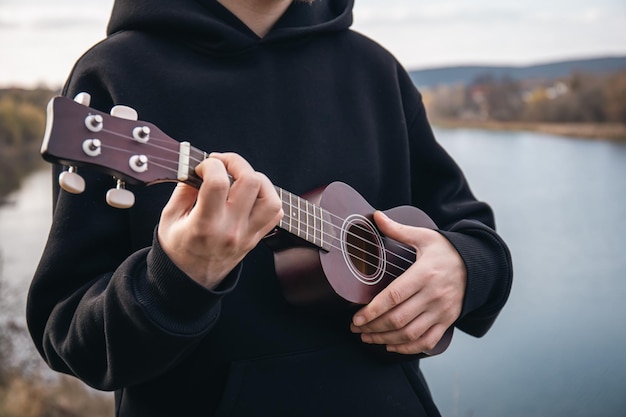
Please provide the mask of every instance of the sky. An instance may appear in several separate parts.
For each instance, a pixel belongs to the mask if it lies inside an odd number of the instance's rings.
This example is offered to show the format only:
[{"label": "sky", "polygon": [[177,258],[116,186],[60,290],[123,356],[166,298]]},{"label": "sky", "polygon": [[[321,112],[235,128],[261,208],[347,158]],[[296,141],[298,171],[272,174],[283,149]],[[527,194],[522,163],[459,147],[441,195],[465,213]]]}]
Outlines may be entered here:
[{"label": "sky", "polygon": [[[472,0],[355,0],[353,28],[377,41],[389,50],[410,70],[443,66],[475,64],[492,65],[527,65],[568,59],[604,56],[626,55],[626,0]],[[40,85],[56,87],[62,84],[77,58],[92,45],[105,36],[105,31],[113,0],[0,0],[0,87],[12,86],[29,87]]]}]

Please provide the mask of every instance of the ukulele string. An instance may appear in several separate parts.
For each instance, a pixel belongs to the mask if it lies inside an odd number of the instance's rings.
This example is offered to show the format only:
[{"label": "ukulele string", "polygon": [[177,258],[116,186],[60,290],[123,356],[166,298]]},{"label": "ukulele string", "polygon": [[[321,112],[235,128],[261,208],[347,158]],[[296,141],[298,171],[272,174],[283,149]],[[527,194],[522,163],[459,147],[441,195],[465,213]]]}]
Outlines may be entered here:
[{"label": "ukulele string", "polygon": [[[336,231],[342,231],[341,227],[336,225],[332,222],[325,221],[321,216],[322,211],[332,218],[338,220],[338,223],[342,223],[346,220],[339,216],[327,211],[292,193],[285,191],[296,199],[303,201],[305,205],[313,208],[315,214],[315,207],[320,213],[320,217],[313,215],[314,222],[316,219],[322,224],[321,231],[324,235],[331,238],[336,238],[332,234],[325,232],[324,224],[328,225]],[[390,244],[407,253],[409,257],[416,257],[416,251],[411,247],[403,244],[393,239],[390,239]],[[195,158],[191,153],[189,158],[198,164],[208,157],[207,153],[191,146],[191,151],[201,155],[201,159]],[[382,246],[386,253],[396,257],[405,262],[411,264],[413,261],[389,250],[386,246]],[[369,240],[356,233],[350,232],[346,232],[349,236],[355,238],[365,244],[371,243]],[[290,209],[295,209],[298,213],[302,212],[301,208],[281,198],[282,202],[288,205]],[[297,230],[301,230],[299,224],[304,222],[299,221],[299,216],[292,216],[290,211],[289,218],[298,222]],[[370,230],[357,223],[352,226],[370,234]],[[359,251],[364,251],[359,247],[346,241],[346,244]],[[377,266],[370,263],[363,259],[358,260],[367,263],[371,266],[376,268]],[[376,255],[371,257],[379,261],[382,259]],[[397,265],[391,264],[390,265],[402,270],[403,268]],[[341,248],[333,247],[336,250]]]},{"label": "ukulele string", "polygon": [[[168,140],[152,137],[150,141],[141,145],[151,147],[166,152],[171,153],[177,157],[175,161],[153,155],[150,156],[149,161],[153,164],[159,167],[177,174],[178,169],[153,162],[154,159],[161,161],[171,162],[176,166],[180,153],[178,150],[163,146],[159,146],[151,142],[158,141],[170,144]],[[341,227],[327,221],[320,217],[314,216],[322,223],[321,234],[325,235],[335,241],[336,237],[326,232],[323,225],[328,225],[336,230],[341,230]],[[190,156],[190,159],[198,164],[208,157],[207,153],[191,146],[191,151],[201,155],[200,159]],[[415,251],[408,247],[392,239],[392,241],[397,247],[406,251],[411,255],[415,255]],[[410,264],[413,262],[391,251],[383,246],[384,252]],[[134,154],[131,151],[113,146],[102,144],[103,148],[109,149],[128,154]],[[366,244],[371,242],[358,234],[346,231],[346,234],[359,240]],[[104,132],[130,140],[135,140],[132,137],[105,129],[103,129]],[[362,262],[376,269],[379,265],[371,263],[368,259],[363,259],[353,256]],[[361,248],[346,241],[346,245],[350,246],[358,252],[366,252]],[[342,222],[345,220],[340,217],[324,210],[324,212]],[[404,268],[387,261],[387,264],[404,272]],[[383,260],[377,255],[370,254],[369,258],[379,261]],[[331,248],[342,251],[342,248],[330,243]],[[366,232],[371,232],[356,223],[355,226]],[[323,209],[319,208],[320,214]],[[297,208],[293,205],[292,208]],[[392,277],[397,279],[397,276]]]},{"label": "ukulele string", "polygon": [[[294,228],[299,231],[303,230],[308,231],[309,227],[308,219],[312,217],[314,224],[317,222],[321,223],[320,229],[323,237],[334,239],[336,235],[330,232],[340,234],[345,229],[330,221],[324,219],[324,214],[331,219],[337,220],[337,223],[343,224],[345,220],[339,216],[311,203],[308,201],[290,193],[286,192],[298,200],[298,205],[281,197],[282,202],[290,209],[285,214],[291,226],[291,221],[295,222]],[[390,244],[403,251],[409,253],[405,256],[415,257],[416,253],[414,249],[392,239],[388,239]],[[365,237],[361,234],[345,230],[347,236],[355,239],[366,245],[373,241]],[[354,223],[350,225],[366,234],[372,235],[372,230],[359,223]],[[413,263],[413,261],[403,257],[399,254],[391,251],[384,245],[385,252],[407,263]],[[357,245],[346,242],[347,245],[359,251],[366,251]],[[299,202],[303,202],[307,209],[305,214]],[[308,214],[308,207],[313,208],[313,214]],[[332,231],[327,233],[325,226],[329,226]],[[300,219],[300,214],[304,214],[305,222]],[[375,259],[380,260],[378,256],[373,256]],[[315,213],[319,211],[319,216]]]},{"label": "ukulele string", "polygon": [[[385,259],[378,255],[368,251],[354,243],[345,240],[345,244],[348,249],[352,249],[357,253],[363,253],[363,256],[356,256],[348,250],[349,256],[375,269],[379,269],[379,263],[370,262],[369,258],[379,262]],[[342,228],[320,217],[315,216],[315,219],[319,220],[322,224],[320,231],[325,238],[325,240],[332,249],[342,251],[345,249],[332,242],[342,240],[326,230],[323,226],[327,225],[341,232]],[[387,256],[386,265],[393,267],[403,272],[408,268],[393,262],[388,259],[390,255],[394,257],[400,262],[404,262],[409,265],[415,262],[392,251],[383,245],[382,248]],[[357,239],[366,244],[371,244],[377,247],[380,246],[356,233],[346,231],[345,234]],[[392,240],[399,248],[411,252],[406,246],[402,245],[397,242]],[[354,225],[367,232],[370,233],[370,229],[366,229],[359,225]],[[303,229],[297,225],[292,228],[300,231]],[[388,272],[394,279],[398,276]],[[289,206],[294,207],[296,206],[286,203]],[[295,219],[296,222],[302,223]],[[332,216],[332,214],[324,211]],[[334,216],[339,219],[339,216]]]},{"label": "ukulele string", "polygon": [[[320,217],[314,216],[313,220],[319,220],[322,226],[320,230],[322,236],[326,237],[326,242],[330,238],[332,242],[337,239],[333,234],[326,232],[324,225],[328,225],[336,231],[341,231],[341,227],[331,222],[325,221],[321,216],[322,211],[331,217],[337,219],[341,224],[345,220],[340,217],[319,207]],[[190,160],[197,164],[208,158],[208,153],[191,146]],[[379,262],[383,259],[377,255],[369,254],[369,257],[352,256],[359,261],[377,270],[379,265],[371,262],[367,259],[373,259]],[[383,246],[382,248],[387,256],[391,255],[396,258],[401,262],[404,262],[410,265],[413,261],[404,257],[399,254],[394,252]],[[391,244],[400,249],[408,253],[409,257],[416,257],[416,252],[411,248],[391,239]],[[346,234],[366,244],[371,242],[357,233],[346,231]],[[346,241],[346,246],[360,253],[366,253],[362,248],[355,244]],[[388,260],[387,265],[394,267],[401,271],[406,271],[405,267],[396,264]],[[292,196],[313,207],[318,207],[298,196],[292,194]],[[178,156],[179,152],[175,150],[167,148],[159,147],[161,149],[173,153]],[[354,226],[363,231],[369,233],[370,231],[357,223]],[[283,202],[300,211],[300,208],[283,200]],[[335,245],[331,244],[332,249],[342,250],[342,248]],[[176,168],[163,167],[176,173]],[[290,220],[297,220],[289,214]],[[299,225],[296,229],[300,230]],[[397,276],[392,277],[397,279]]]},{"label": "ukulele string", "polygon": [[[320,214],[319,218],[316,214],[311,217],[314,222],[318,222],[322,225],[319,230],[320,232],[320,241],[324,236],[326,242],[333,242],[339,239],[334,235],[326,231],[325,225],[330,226],[336,232],[340,232],[342,228],[329,221],[324,220],[321,213],[325,213],[332,218],[335,218],[339,223],[343,223],[344,219],[315,205],[300,197],[291,193],[284,191],[299,202],[303,201],[306,207],[312,207],[314,214],[316,207]],[[350,254],[359,261],[377,270],[380,264],[383,259],[377,254],[375,255],[367,252],[356,244],[345,241],[347,248],[352,249],[358,253],[364,253],[364,256],[354,256],[354,252]],[[297,215],[292,215],[292,209],[296,209],[295,213],[303,214],[301,207],[287,201],[283,197],[280,201],[290,209],[286,214],[289,220],[289,226],[293,220],[297,223],[294,228],[300,232],[304,229],[299,225],[304,224]],[[390,261],[389,258],[394,257],[401,263],[403,262],[410,265],[413,261],[404,257],[399,254],[392,251],[383,245],[382,248],[387,256],[387,265],[404,272],[406,268]],[[197,164],[208,158],[208,153],[191,146],[190,160]],[[391,243],[400,249],[408,253],[409,257],[415,257],[416,253],[413,249],[396,241],[391,238]],[[346,234],[368,245],[370,241],[359,234],[347,231]],[[353,225],[362,231],[369,233],[371,231],[357,223]],[[342,251],[343,249],[333,243],[329,243],[330,247],[337,250]],[[372,263],[369,259],[377,261],[379,263]],[[307,226],[304,230],[308,230]],[[315,242],[315,235],[313,239]]]},{"label": "ukulele string", "polygon": [[[173,162],[169,159],[163,158],[164,157],[151,156],[149,160],[151,164],[155,165],[159,167],[173,172],[177,172],[176,169],[169,166],[153,162],[155,160],[163,162]],[[129,150],[106,144],[101,144],[101,148],[105,149],[109,149],[113,150],[117,152],[124,153],[130,155],[134,155],[135,153]],[[156,145],[151,145],[154,147],[161,148],[159,149],[170,151],[169,149],[155,146]]]}]

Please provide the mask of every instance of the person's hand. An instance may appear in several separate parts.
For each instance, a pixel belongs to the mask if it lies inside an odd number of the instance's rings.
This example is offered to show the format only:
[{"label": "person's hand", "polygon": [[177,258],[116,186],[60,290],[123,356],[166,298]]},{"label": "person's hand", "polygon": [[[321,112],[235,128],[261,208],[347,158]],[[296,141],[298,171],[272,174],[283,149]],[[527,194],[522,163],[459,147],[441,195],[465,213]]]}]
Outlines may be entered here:
[{"label": "person's hand", "polygon": [[361,333],[361,340],[366,343],[386,345],[388,351],[406,354],[416,354],[431,350],[436,346],[445,332],[456,320],[460,315],[466,284],[466,268],[458,252],[446,238],[436,231],[430,229],[406,226],[393,221],[380,212],[376,212],[374,218],[377,225],[383,234],[399,242],[413,247],[416,251],[416,261],[407,271],[393,281],[368,304],[362,308],[354,315],[351,327],[352,332]]},{"label": "person's hand", "polygon": [[[283,216],[282,203],[272,184],[266,176],[255,171],[241,156],[232,153],[224,154],[215,153],[198,165],[195,172],[204,180],[199,190],[183,183],[179,183],[163,210],[158,229],[159,242],[166,254],[180,269],[197,282],[208,288],[215,288],[258,242],[277,225]],[[232,186],[228,173],[232,176],[233,181]]]}]

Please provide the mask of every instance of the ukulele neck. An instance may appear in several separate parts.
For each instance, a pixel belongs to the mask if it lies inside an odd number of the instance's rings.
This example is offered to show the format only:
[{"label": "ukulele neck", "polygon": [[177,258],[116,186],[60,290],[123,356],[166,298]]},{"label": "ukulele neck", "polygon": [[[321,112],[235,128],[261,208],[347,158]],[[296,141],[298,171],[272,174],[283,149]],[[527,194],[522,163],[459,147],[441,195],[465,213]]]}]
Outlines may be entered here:
[{"label": "ukulele neck", "polygon": [[289,233],[298,237],[324,250],[330,251],[334,237],[334,228],[330,218],[330,213],[305,199],[278,187],[275,188],[282,202],[284,216],[277,226]]},{"label": "ukulele neck", "polygon": [[[305,199],[276,186],[274,187],[282,203],[284,215],[278,225],[279,228],[310,243],[318,248],[329,251],[331,248],[335,233],[333,232],[334,228],[330,218],[330,213]],[[187,142],[181,142],[180,157],[178,164],[178,179],[198,188],[203,180],[195,173],[195,168],[204,160],[208,158],[208,154],[192,146]]]}]

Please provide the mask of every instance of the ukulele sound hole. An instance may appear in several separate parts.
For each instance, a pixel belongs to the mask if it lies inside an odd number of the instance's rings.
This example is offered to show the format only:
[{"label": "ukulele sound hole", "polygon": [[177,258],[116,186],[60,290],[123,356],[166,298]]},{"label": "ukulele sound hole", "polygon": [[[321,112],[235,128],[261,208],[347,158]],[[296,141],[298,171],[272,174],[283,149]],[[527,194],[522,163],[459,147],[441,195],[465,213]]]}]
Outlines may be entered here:
[{"label": "ukulele sound hole", "polygon": [[361,281],[369,285],[377,284],[382,277],[384,270],[382,267],[384,259],[384,251],[381,251],[382,244],[381,237],[371,222],[367,219],[361,216],[353,216],[347,219],[343,229],[344,239],[344,256],[352,273]]}]

